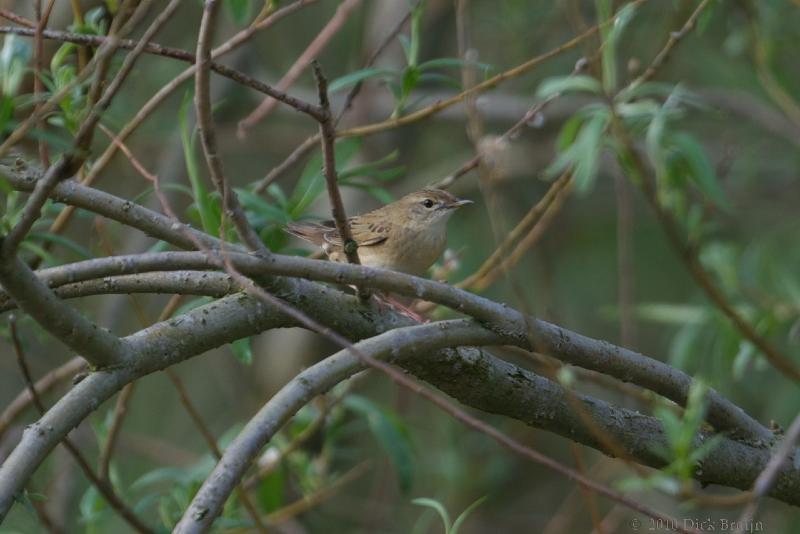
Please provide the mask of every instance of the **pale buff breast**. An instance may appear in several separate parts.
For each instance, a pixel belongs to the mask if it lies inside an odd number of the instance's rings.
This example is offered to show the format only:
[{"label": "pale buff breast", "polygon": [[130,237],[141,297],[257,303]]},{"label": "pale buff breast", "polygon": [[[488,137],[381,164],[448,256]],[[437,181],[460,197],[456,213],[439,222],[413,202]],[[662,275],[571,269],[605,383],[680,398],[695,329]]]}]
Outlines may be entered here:
[{"label": "pale buff breast", "polygon": [[[359,259],[363,265],[393,270],[420,276],[425,274],[428,268],[436,262],[443,252],[446,245],[446,221],[443,220],[421,232],[410,229],[398,229],[391,234],[386,241],[376,245],[359,247],[358,251]],[[336,251],[329,254],[331,261],[346,262],[346,255],[341,251]]]}]

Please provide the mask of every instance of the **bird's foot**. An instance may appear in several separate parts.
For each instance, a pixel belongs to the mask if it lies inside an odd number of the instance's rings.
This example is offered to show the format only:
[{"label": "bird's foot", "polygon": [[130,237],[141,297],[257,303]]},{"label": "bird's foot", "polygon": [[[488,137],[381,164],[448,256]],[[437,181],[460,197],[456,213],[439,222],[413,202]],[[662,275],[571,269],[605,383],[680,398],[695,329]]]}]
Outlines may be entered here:
[{"label": "bird's foot", "polygon": [[392,296],[388,295],[375,294],[375,299],[378,304],[384,307],[395,311],[410,318],[416,322],[421,324],[425,324],[431,321],[427,318],[413,310],[411,307],[404,304]]}]

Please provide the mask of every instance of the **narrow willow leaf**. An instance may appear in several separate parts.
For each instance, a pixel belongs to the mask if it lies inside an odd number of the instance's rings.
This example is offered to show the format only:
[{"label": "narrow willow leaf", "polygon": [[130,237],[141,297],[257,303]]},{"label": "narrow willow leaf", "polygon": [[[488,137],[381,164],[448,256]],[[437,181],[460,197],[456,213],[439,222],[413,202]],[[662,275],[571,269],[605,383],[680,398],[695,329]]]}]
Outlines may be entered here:
[{"label": "narrow willow leaf", "polygon": [[227,10],[233,20],[237,25],[242,26],[246,24],[249,20],[252,6],[251,0],[226,0],[225,5],[226,3]]},{"label": "narrow willow leaf", "polygon": [[678,152],[686,162],[689,173],[689,177],[699,190],[723,209],[730,209],[731,205],[720,185],[713,167],[708,159],[702,146],[698,140],[689,134],[685,133],[672,133],[669,139],[670,143]]},{"label": "narrow willow leaf", "polygon": [[599,158],[603,144],[602,137],[608,122],[608,115],[603,113],[597,113],[588,120],[581,130],[576,141],[571,148],[574,152],[574,173],[573,178],[576,192],[582,193],[588,191],[593,185],[597,174]]},{"label": "narrow willow leaf", "polygon": [[352,85],[372,79],[385,79],[399,77],[400,73],[389,69],[381,68],[368,68],[360,70],[354,72],[333,80],[329,85],[329,92],[334,93]]},{"label": "narrow willow leaf", "polygon": [[376,405],[364,397],[350,394],[344,401],[345,405],[353,411],[365,417],[371,431],[390,458],[395,469],[401,490],[405,493],[411,489],[415,472],[411,442],[403,421],[387,410]]},{"label": "narrow willow leaf", "polygon": [[553,95],[580,92],[586,92],[599,95],[602,91],[602,85],[593,77],[584,75],[576,75],[574,76],[563,76],[547,78],[540,85],[536,92],[536,98],[545,99]]},{"label": "narrow willow leaf", "polygon": [[450,528],[449,534],[457,534],[461,526],[470,514],[481,504],[485,501],[487,497],[485,496],[480,498],[475,501],[462,512],[456,519],[453,524],[451,530]]},{"label": "narrow willow leaf", "polygon": [[246,365],[252,364],[253,356],[251,338],[248,337],[234,341],[230,345],[232,351],[237,360]]},{"label": "narrow willow leaf", "polygon": [[443,522],[445,534],[449,534],[451,531],[452,525],[449,514],[444,506],[439,502],[433,499],[427,498],[417,498],[412,500],[412,503],[421,506],[432,508],[438,513]]}]

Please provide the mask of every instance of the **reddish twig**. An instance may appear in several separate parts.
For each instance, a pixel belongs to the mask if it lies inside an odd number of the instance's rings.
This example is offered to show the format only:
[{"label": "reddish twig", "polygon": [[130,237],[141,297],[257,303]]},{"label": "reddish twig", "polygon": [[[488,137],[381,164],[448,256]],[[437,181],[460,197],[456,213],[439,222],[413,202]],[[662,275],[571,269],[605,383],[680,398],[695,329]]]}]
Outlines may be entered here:
[{"label": "reddish twig", "polygon": [[740,534],[745,531],[752,522],[758,508],[761,498],[767,494],[774,484],[777,477],[790,458],[794,455],[796,460],[797,451],[795,446],[800,436],[800,415],[798,415],[790,425],[783,439],[777,447],[774,454],[753,485],[749,502],[736,523],[740,526],[736,529],[736,534]]},{"label": "reddish twig", "polygon": [[[344,0],[339,6],[327,25],[322,29],[286,73],[276,86],[280,91],[286,91],[314,59],[317,58],[330,41],[338,32],[347,20],[351,12],[359,5],[361,0]],[[277,103],[274,98],[268,97],[262,101],[260,105],[244,119],[239,122],[237,131],[240,138],[244,137],[249,129],[262,120],[273,110]]]}]

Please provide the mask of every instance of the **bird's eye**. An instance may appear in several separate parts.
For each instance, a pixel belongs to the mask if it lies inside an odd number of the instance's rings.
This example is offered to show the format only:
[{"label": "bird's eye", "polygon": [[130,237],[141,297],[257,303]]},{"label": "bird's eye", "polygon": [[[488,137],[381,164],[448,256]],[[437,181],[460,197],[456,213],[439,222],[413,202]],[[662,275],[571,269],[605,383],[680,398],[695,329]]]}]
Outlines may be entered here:
[{"label": "bird's eye", "polygon": [[422,203],[422,205],[426,208],[431,208],[434,206],[434,202],[430,199],[425,199]]}]

